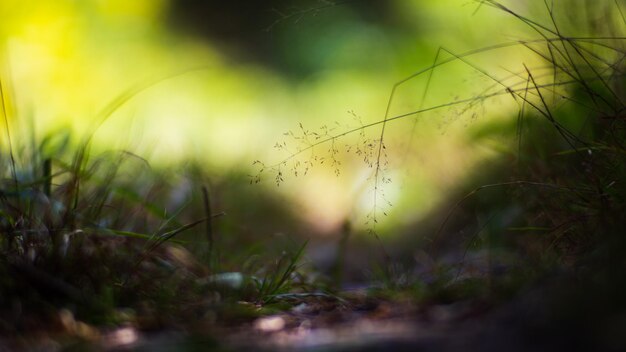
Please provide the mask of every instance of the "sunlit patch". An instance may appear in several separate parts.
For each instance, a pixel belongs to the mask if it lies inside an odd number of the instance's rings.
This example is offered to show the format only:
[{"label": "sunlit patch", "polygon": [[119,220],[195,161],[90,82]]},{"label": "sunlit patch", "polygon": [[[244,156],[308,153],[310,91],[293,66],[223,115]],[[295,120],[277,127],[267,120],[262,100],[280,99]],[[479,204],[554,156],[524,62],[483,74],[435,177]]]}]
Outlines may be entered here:
[{"label": "sunlit patch", "polygon": [[254,324],[255,329],[265,332],[274,332],[282,330],[285,326],[285,321],[282,317],[276,316],[271,316],[269,317],[265,317],[257,319]]},{"label": "sunlit patch", "polygon": [[129,327],[124,327],[114,331],[109,335],[107,336],[106,345],[112,348],[125,346],[138,342],[139,336],[135,328]]},{"label": "sunlit patch", "polygon": [[404,341],[408,342],[415,341],[426,336],[430,337],[434,336],[432,330],[425,329],[421,332],[412,322],[401,319],[359,319],[349,324],[324,327],[313,327],[314,323],[310,319],[305,319],[296,327],[292,329],[285,326],[285,320],[278,316],[259,318],[254,325],[256,330],[273,333],[269,335],[256,335],[252,337],[247,332],[242,335],[236,335],[231,342],[236,346],[251,348],[251,346],[264,347],[260,349],[274,350],[286,348],[290,350],[311,349],[317,349],[324,346],[363,346],[384,341]]},{"label": "sunlit patch", "polygon": [[300,180],[307,186],[298,188],[294,191],[305,210],[304,218],[318,231],[322,233],[331,233],[341,226],[350,212],[350,201],[349,196],[342,181],[333,175],[315,172],[311,177]]},{"label": "sunlit patch", "polygon": [[[333,28],[342,28],[331,40],[290,42],[290,54],[310,63],[318,70],[298,82],[253,60],[241,65],[208,40],[201,40],[169,26],[165,20],[171,0],[18,1],[0,1],[0,12],[6,20],[0,24],[0,41],[6,42],[6,62],[0,62],[0,72],[15,93],[15,111],[31,113],[36,136],[66,127],[79,134],[90,130],[96,116],[112,99],[131,88],[170,76],[133,96],[108,118],[92,141],[95,149],[127,149],[154,163],[175,163],[187,157],[218,173],[228,170],[249,171],[253,160],[270,161],[289,157],[298,150],[307,150],[297,158],[328,157],[329,142],[314,147],[285,137],[284,132],[297,129],[300,121],[308,131],[320,132],[320,126],[327,126],[341,155],[341,175],[337,178],[328,162],[317,166],[305,177],[301,171],[294,187],[281,187],[286,199],[300,203],[303,217],[318,233],[335,234],[348,219],[359,230],[372,227],[374,214],[378,232],[410,222],[433,207],[449,187],[478,161],[476,149],[461,138],[471,121],[493,119],[478,108],[469,111],[465,120],[457,114],[464,106],[419,115],[419,126],[414,129],[410,118],[397,119],[387,125],[385,135],[389,164],[380,176],[392,178],[374,193],[373,170],[361,163],[361,156],[343,152],[358,141],[358,127],[366,125],[368,138],[379,139],[381,125],[376,124],[384,115],[390,88],[406,75],[431,64],[438,46],[443,43],[457,53],[483,40],[477,35],[487,28],[501,28],[500,19],[474,26],[479,16],[490,16],[486,10],[475,13],[448,11],[452,0],[427,3],[420,1],[394,1],[390,8],[398,20],[420,24],[414,34],[416,39],[431,25],[461,26],[464,37],[450,38],[448,30],[431,30],[429,40],[419,40],[418,51],[412,39],[407,42],[370,23],[346,17]],[[426,99],[421,99],[426,83],[426,74],[399,85],[390,111],[393,116],[478,94],[491,80],[466,80],[476,70],[461,61],[436,71]],[[494,62],[498,66],[520,61],[520,48],[477,56],[477,63]],[[496,110],[503,119],[519,106],[507,95]],[[287,153],[280,154],[270,146],[283,141],[291,144]],[[420,168],[419,177],[406,177],[411,166]],[[536,60],[526,55],[523,61],[531,68]],[[294,178],[289,166],[284,167],[285,178]],[[499,99],[491,98],[485,104],[496,104]],[[266,172],[264,180],[271,181],[273,176]],[[410,132],[414,143],[405,140]],[[442,139],[442,124],[447,132]]]},{"label": "sunlit patch", "polygon": [[86,340],[90,340],[94,341],[100,338],[100,334],[97,329],[83,322],[76,320],[73,313],[67,309],[61,309],[58,313],[58,320],[61,326],[66,333],[76,336]]},{"label": "sunlit patch", "polygon": [[112,0],[108,0],[106,1],[97,1],[96,3],[101,12],[113,17],[131,16],[141,18],[148,18],[148,19],[156,17],[166,8],[167,1],[141,0],[130,1]]}]

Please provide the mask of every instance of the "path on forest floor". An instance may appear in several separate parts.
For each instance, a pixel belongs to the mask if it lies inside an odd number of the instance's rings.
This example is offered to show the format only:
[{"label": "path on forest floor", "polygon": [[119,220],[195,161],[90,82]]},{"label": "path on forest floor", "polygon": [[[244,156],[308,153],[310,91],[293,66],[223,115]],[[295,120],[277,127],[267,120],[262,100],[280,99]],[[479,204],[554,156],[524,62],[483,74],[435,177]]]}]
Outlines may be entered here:
[{"label": "path on forest floor", "polygon": [[410,303],[367,299],[363,297],[342,302],[317,298],[304,299],[288,311],[259,318],[253,321],[234,327],[213,328],[212,339],[197,335],[173,332],[143,335],[135,344],[108,349],[116,351],[189,351],[208,350],[231,351],[431,351],[527,351],[521,329],[506,324],[514,315],[510,308],[494,312],[488,310],[486,305],[478,302],[459,302],[447,305],[434,305],[427,307],[418,307]]}]

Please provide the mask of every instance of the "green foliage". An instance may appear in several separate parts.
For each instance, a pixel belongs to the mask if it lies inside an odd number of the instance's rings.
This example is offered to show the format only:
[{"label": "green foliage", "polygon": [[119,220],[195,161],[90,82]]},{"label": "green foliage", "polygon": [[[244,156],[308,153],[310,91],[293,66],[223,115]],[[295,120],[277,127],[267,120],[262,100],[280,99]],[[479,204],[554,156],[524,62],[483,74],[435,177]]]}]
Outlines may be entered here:
[{"label": "green foliage", "polygon": [[265,268],[262,278],[255,279],[256,288],[260,302],[269,303],[273,301],[278,295],[288,292],[290,289],[300,261],[308,242],[307,240],[298,250],[290,254],[284,252],[278,260],[271,266]]},{"label": "green foliage", "polygon": [[[381,202],[385,201],[382,184],[390,183],[386,129],[391,123],[409,122],[427,112],[455,108],[462,112],[472,112],[476,106],[493,99],[510,98],[518,107],[517,113],[471,131],[468,137],[474,143],[497,139],[502,159],[487,161],[478,171],[481,175],[460,188],[425,245],[431,265],[420,273],[415,261],[397,261],[383,248],[384,264],[376,266],[371,281],[379,286],[375,295],[397,298],[406,293],[421,302],[446,304],[471,298],[489,300],[508,299],[528,285],[564,268],[600,284],[610,297],[616,300],[623,285],[611,289],[607,283],[624,282],[623,235],[626,188],[621,180],[626,179],[624,64],[626,41],[619,31],[609,33],[589,27],[590,35],[568,34],[569,26],[561,23],[554,7],[544,1],[548,22],[536,20],[493,0],[484,0],[481,5],[506,13],[529,28],[534,37],[457,54],[442,47],[433,65],[408,76],[393,87],[384,118],[366,125],[353,113],[357,125],[344,131],[324,126],[314,132],[300,124],[298,131],[285,134],[297,144],[293,150],[285,141],[276,147],[289,153],[286,159],[274,165],[259,164],[262,172],[273,172],[279,185],[288,171],[305,175],[310,168],[324,163],[340,173],[340,152],[353,153],[371,168],[374,193],[371,221],[375,225]],[[144,159],[127,151],[93,154],[90,144],[91,135],[75,145],[69,133],[58,133],[16,144],[12,140],[5,94],[1,94],[7,144],[0,155],[0,330],[21,329],[22,306],[44,315],[69,306],[80,318],[101,324],[118,324],[131,320],[145,328],[160,328],[178,321],[226,318],[230,321],[247,320],[291,307],[280,300],[328,294],[319,292],[303,277],[301,265],[308,241],[291,251],[260,259],[260,240],[218,236],[220,230],[235,234],[236,222],[218,228],[210,222],[215,218],[205,176],[201,171],[186,179],[192,190],[180,197],[173,197],[183,183],[170,173],[154,170]],[[477,95],[396,115],[391,113],[396,90],[407,82],[426,75],[425,100],[433,72],[453,63],[462,63],[494,84]],[[528,50],[541,65],[531,66],[521,61],[518,70],[505,76],[472,62],[472,56],[514,47]],[[123,93],[100,116],[101,123],[141,89]],[[240,211],[254,212],[248,199],[235,199]],[[348,238],[347,229],[339,255],[343,257]],[[350,136],[357,137],[354,143],[339,143]],[[275,215],[266,203],[260,211]],[[313,153],[321,148],[328,153],[323,157]]]},{"label": "green foliage", "polygon": [[[623,263],[616,252],[608,250],[626,242],[621,234],[626,195],[622,180],[626,178],[625,119],[626,96],[624,92],[626,47],[623,7],[619,2],[568,1],[557,3],[547,1],[531,3],[520,9],[515,5],[493,0],[479,1],[478,11],[495,11],[507,15],[527,29],[528,37],[459,53],[441,47],[432,65],[409,75],[394,85],[384,117],[377,121],[345,128],[340,125],[312,130],[300,124],[299,129],[285,134],[290,141],[277,143],[276,148],[287,152],[287,157],[273,166],[257,162],[261,170],[254,180],[258,182],[263,173],[274,172],[276,183],[280,184],[288,172],[298,175],[306,174],[310,168],[325,163],[340,173],[340,153],[354,154],[372,169],[373,192],[371,222],[374,226],[385,199],[383,185],[389,182],[389,141],[385,133],[391,124],[410,123],[433,110],[471,116],[481,106],[484,112],[491,107],[486,102],[510,99],[517,107],[517,113],[497,118],[470,131],[468,137],[471,143],[489,143],[501,154],[477,167],[478,175],[460,188],[436,231],[426,235],[429,239],[428,249],[433,257],[456,253],[453,259],[436,258],[439,268],[432,273],[437,277],[431,291],[459,299],[461,291],[476,296],[507,296],[548,273],[565,269],[577,272],[591,261],[598,263],[600,250],[616,263]],[[492,84],[474,96],[456,99],[432,106],[425,105],[434,73],[449,68],[453,64],[462,64]],[[391,113],[398,89],[423,76],[426,83],[419,109],[395,115]],[[407,281],[420,280],[409,270],[398,270],[399,266],[386,260],[377,276],[386,288],[395,289],[408,286]],[[517,68],[483,67],[474,58],[480,55],[496,56],[508,49],[524,51]],[[480,257],[483,263],[470,271],[469,255]],[[604,263],[596,268],[603,272],[611,266]],[[454,272],[471,273],[461,280]]]},{"label": "green foliage", "polygon": [[[34,136],[13,143],[8,113],[4,111],[5,133],[8,141],[0,159],[0,331],[24,331],[31,316],[38,317],[43,325],[54,322],[61,309],[69,309],[78,319],[98,325],[132,323],[141,328],[150,329],[207,319],[216,315],[250,319],[257,315],[256,308],[239,309],[239,299],[253,299],[260,303],[270,302],[276,294],[289,292],[306,244],[292,256],[280,256],[278,260],[268,259],[272,264],[261,263],[263,276],[254,289],[251,276],[246,276],[244,285],[220,287],[221,270],[242,270],[240,259],[248,255],[252,246],[236,237],[236,232],[226,227],[217,229],[231,231],[230,242],[220,242],[211,223],[214,218],[225,214],[213,212],[207,186],[207,174],[192,164],[177,173],[153,169],[146,160],[128,151],[92,152],[91,141],[94,132],[76,143],[69,132],[56,132],[39,140]],[[113,112],[146,86],[121,94],[101,114],[99,123],[104,122]],[[223,245],[231,246],[234,250],[224,250]],[[11,105],[3,100],[2,107]],[[198,228],[205,224],[204,233]],[[222,251],[230,255],[222,258]]]}]

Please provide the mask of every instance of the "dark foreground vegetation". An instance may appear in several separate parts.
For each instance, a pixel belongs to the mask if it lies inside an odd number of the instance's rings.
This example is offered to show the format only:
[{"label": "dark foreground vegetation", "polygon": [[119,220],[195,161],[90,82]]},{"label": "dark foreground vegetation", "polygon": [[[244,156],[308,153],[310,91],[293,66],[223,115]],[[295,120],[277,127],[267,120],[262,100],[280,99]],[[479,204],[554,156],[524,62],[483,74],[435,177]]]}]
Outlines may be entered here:
[{"label": "dark foreground vegetation", "polygon": [[[502,155],[479,166],[443,207],[423,219],[402,241],[359,243],[347,223],[334,261],[325,272],[307,263],[307,239],[298,237],[257,238],[254,233],[268,224],[239,224],[236,213],[259,212],[258,221],[278,217],[289,223],[289,214],[277,200],[260,192],[228,189],[230,182],[247,177],[243,175],[214,176],[191,162],[176,167],[177,173],[152,169],[141,157],[125,151],[93,153],[89,138],[77,141],[61,133],[41,139],[14,139],[9,128],[0,158],[2,177],[0,189],[0,328],[6,348],[121,348],[123,334],[142,332],[151,336],[140,345],[132,338],[128,348],[162,349],[319,347],[354,350],[398,349],[451,350],[623,350],[626,327],[626,267],[625,250],[626,165],[624,60],[626,56],[625,19],[607,14],[605,23],[581,23],[579,17],[562,20],[550,2],[545,2],[548,22],[535,21],[494,1],[483,1],[481,11],[501,10],[534,30],[534,38],[459,54],[441,51],[434,65],[404,80],[446,69],[446,64],[462,62],[493,82],[492,88],[468,100],[445,104],[467,106],[503,96],[516,101],[519,113],[474,133],[475,142],[497,137],[510,147]],[[473,64],[472,56],[514,46],[527,49],[543,62],[538,67],[521,64],[522,69],[505,77]],[[384,131],[372,147],[374,183],[384,182]],[[420,114],[421,110],[402,116],[391,116],[361,129],[382,128]],[[265,166],[262,175],[292,167],[301,151],[277,166]],[[617,2],[585,9],[620,14],[622,5]],[[321,136],[314,146],[333,143],[345,134]],[[10,105],[3,91],[3,118],[8,128]],[[351,260],[377,251],[383,254],[367,263]],[[357,288],[347,286],[342,278],[361,281]],[[333,329],[346,335],[319,334]],[[358,331],[371,331],[368,340]]]}]

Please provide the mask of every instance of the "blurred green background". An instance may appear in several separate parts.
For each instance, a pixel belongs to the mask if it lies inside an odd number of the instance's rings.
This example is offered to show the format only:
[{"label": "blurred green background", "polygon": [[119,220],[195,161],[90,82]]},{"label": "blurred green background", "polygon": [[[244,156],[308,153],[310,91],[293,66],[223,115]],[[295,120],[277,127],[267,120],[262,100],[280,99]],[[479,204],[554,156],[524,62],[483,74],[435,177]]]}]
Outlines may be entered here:
[{"label": "blurred green background", "polygon": [[[306,130],[319,132],[324,125],[335,134],[383,119],[393,85],[433,63],[440,46],[458,54],[472,49],[529,38],[528,30],[505,13],[467,0],[304,1],[276,0],[262,2],[178,0],[35,0],[29,1],[7,0],[0,2],[1,70],[6,93],[12,98],[10,126],[16,136],[34,133],[39,137],[66,128],[78,135],[93,133],[101,111],[121,93],[146,86],[112,114],[93,136],[95,149],[126,149],[148,159],[153,166],[168,168],[191,159],[218,179],[257,173],[255,159],[271,166],[284,160],[302,144],[284,133],[300,133],[300,122]],[[384,134],[387,153],[385,175],[391,179],[377,195],[373,194],[373,169],[363,162],[363,156],[343,152],[346,147],[362,144],[358,131],[336,141],[341,165],[339,176],[329,164],[317,165],[306,176],[292,177],[291,162],[284,167],[285,181],[277,188],[272,173],[262,174],[262,183],[252,186],[268,190],[291,204],[297,215],[319,233],[336,233],[347,219],[364,228],[376,197],[378,209],[378,231],[392,235],[397,228],[411,224],[439,205],[450,189],[471,172],[473,166],[492,157],[515,153],[513,144],[495,133],[477,143],[470,137],[515,115],[518,107],[510,97],[504,96],[467,105],[457,105],[393,121]],[[434,71],[428,94],[424,95],[428,74],[421,75],[398,87],[389,116],[471,98],[493,87],[494,82],[463,62],[454,62]],[[539,63],[520,46],[471,55],[471,62],[503,77],[523,71],[522,63],[534,68]],[[508,5],[523,13],[545,18],[545,8],[511,0]],[[331,145],[327,143],[297,157],[301,163],[314,156],[328,156]],[[365,140],[379,138],[380,124],[365,130]],[[242,176],[232,181],[247,185],[248,179]],[[272,147],[287,142],[287,152]],[[449,53],[441,52],[439,59],[451,58]]]}]

